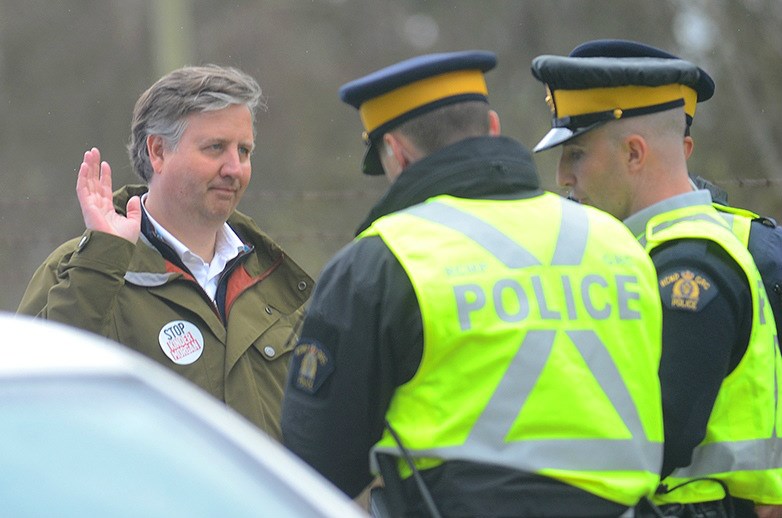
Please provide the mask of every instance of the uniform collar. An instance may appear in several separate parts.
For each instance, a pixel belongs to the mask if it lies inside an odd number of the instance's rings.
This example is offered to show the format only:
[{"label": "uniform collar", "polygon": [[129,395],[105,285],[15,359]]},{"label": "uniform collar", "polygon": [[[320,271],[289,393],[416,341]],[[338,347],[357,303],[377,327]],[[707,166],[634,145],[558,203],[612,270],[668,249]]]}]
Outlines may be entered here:
[{"label": "uniform collar", "polygon": [[370,226],[378,218],[423,202],[432,197],[443,194],[467,198],[475,198],[508,195],[539,190],[539,180],[531,154],[523,145],[509,138],[498,136],[486,136],[466,139],[442,149],[415,163],[404,171],[373,208],[357,230],[356,235]]},{"label": "uniform collar", "polygon": [[666,199],[650,206],[630,216],[624,220],[625,224],[638,239],[645,234],[647,224],[651,218],[660,214],[686,207],[698,205],[706,205],[711,206],[712,201],[711,196],[708,190],[698,190],[677,195]]}]

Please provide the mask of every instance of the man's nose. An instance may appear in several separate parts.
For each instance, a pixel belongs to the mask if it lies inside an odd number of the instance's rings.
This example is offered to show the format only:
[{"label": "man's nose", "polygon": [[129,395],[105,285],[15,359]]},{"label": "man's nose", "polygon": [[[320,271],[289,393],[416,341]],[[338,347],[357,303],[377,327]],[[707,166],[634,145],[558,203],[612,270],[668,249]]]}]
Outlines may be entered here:
[{"label": "man's nose", "polygon": [[224,155],[224,161],[221,170],[221,174],[228,176],[238,175],[242,169],[242,160],[237,149],[227,151]]},{"label": "man's nose", "polygon": [[574,178],[567,167],[560,161],[557,168],[556,177],[556,182],[559,187],[571,187],[574,183]]}]

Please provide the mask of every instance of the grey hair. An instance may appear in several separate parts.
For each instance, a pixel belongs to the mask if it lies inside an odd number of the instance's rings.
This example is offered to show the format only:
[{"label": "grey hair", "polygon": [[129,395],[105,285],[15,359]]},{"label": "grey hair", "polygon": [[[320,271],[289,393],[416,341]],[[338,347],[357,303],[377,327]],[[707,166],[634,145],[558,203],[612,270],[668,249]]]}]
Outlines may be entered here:
[{"label": "grey hair", "polygon": [[251,76],[235,68],[213,65],[184,67],[173,71],[158,80],[142,94],[136,103],[133,113],[130,142],[127,147],[132,167],[137,175],[147,184],[152,177],[153,172],[147,147],[147,137],[151,135],[161,136],[168,148],[175,148],[186,128],[188,114],[219,110],[234,105],[244,105],[250,110],[253,121],[258,108],[266,109],[260,86]]}]

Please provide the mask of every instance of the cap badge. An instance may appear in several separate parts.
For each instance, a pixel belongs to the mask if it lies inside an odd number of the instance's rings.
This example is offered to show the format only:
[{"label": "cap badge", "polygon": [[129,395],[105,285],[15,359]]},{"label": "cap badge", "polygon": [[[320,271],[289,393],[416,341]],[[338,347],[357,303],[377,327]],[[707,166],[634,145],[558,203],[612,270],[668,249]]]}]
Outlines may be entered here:
[{"label": "cap badge", "polygon": [[556,108],[554,102],[553,96],[549,87],[546,84],[546,94],[545,101],[549,107],[550,110],[552,114],[556,114]]}]

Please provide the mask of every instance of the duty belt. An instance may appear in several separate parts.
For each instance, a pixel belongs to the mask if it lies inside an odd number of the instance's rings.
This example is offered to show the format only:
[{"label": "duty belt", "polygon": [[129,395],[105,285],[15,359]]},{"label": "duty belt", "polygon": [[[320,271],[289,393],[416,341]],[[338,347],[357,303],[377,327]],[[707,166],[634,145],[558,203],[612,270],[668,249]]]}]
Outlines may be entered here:
[{"label": "duty belt", "polygon": [[691,518],[732,518],[734,514],[733,510],[727,508],[725,500],[683,504],[676,503],[672,504],[664,504],[657,507],[658,514],[649,509],[645,509],[635,515],[641,518],[662,517]]}]

